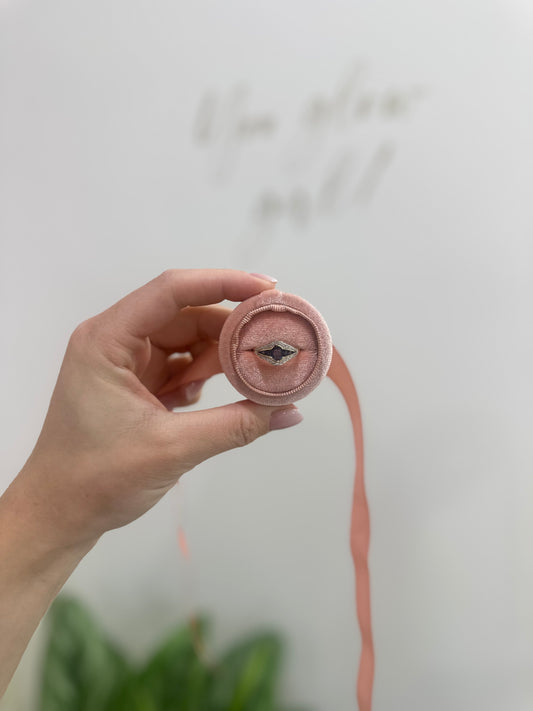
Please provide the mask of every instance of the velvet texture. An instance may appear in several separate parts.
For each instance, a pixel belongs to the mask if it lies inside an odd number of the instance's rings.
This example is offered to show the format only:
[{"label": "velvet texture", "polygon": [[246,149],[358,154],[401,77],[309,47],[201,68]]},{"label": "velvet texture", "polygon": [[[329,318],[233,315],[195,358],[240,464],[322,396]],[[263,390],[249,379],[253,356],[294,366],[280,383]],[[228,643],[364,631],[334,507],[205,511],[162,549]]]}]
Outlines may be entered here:
[{"label": "velvet texture", "polygon": [[[300,297],[275,290],[268,290],[238,305],[226,321],[220,335],[219,344],[219,359],[224,372],[232,384],[242,395],[257,403],[274,406],[292,403],[308,395],[327,374],[332,359],[332,344],[330,332],[322,316],[313,306]],[[297,349],[297,354],[285,363],[275,364],[260,357],[255,350],[266,346],[278,340]]]}]

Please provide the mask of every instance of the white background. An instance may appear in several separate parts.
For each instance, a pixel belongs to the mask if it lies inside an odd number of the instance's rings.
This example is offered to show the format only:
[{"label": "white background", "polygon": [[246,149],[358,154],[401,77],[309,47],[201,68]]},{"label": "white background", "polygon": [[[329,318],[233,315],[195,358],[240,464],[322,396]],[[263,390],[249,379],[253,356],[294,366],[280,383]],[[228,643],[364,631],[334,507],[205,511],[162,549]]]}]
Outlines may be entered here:
[{"label": "white background", "polygon": [[[23,464],[38,435],[68,337],[76,325],[168,267],[230,267],[275,274],[282,290],[302,295],[321,311],[355,378],[363,409],[371,525],[371,583],[376,652],[375,711],[525,711],[533,708],[533,597],[532,360],[533,8],[526,0],[458,0],[437,4],[421,0],[163,1],[1,0],[0,5],[0,252],[1,337],[0,488],[4,489]],[[79,567],[66,587],[86,600],[112,634],[138,658],[193,609],[205,610],[213,617],[215,651],[249,630],[272,625],[287,637],[282,692],[284,701],[316,711],[352,711],[359,650],[348,535],[354,460],[347,411],[329,380],[301,404],[305,423],[203,464],[142,520],[105,536]],[[1,707],[2,711],[32,711],[44,629],[39,630]],[[230,401],[236,394],[221,375],[206,385],[203,407]],[[178,518],[187,529],[194,563],[184,570],[174,543]]]}]

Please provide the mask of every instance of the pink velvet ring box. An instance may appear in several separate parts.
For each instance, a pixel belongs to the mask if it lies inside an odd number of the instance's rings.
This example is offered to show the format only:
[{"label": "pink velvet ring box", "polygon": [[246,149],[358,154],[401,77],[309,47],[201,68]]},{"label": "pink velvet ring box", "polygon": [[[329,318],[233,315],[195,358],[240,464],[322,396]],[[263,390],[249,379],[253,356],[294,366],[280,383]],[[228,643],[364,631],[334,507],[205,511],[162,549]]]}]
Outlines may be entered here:
[{"label": "pink velvet ring box", "polygon": [[241,303],[235,308],[225,322],[219,337],[219,358],[223,371],[236,390],[249,399],[263,405],[277,406],[291,403],[304,397],[314,390],[327,374],[332,358],[332,339],[325,320],[313,306],[300,297],[275,290],[267,290]]}]

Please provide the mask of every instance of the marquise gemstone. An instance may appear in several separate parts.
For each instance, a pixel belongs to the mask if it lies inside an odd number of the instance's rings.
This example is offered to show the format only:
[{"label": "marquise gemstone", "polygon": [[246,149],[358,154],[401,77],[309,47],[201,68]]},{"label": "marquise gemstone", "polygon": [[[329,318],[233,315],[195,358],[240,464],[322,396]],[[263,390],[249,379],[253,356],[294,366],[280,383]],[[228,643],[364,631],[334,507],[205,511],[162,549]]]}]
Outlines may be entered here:
[{"label": "marquise gemstone", "polygon": [[298,354],[298,349],[282,341],[275,341],[255,349],[255,353],[260,357],[268,362],[277,365],[283,364]]}]

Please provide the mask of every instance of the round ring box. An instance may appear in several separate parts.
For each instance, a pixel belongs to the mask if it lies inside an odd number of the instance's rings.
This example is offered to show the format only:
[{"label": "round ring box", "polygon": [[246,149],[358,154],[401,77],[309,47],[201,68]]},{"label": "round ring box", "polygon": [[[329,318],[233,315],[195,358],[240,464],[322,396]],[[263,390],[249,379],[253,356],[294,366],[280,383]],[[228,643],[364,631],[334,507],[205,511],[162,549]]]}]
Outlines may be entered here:
[{"label": "round ring box", "polygon": [[274,406],[289,404],[304,397],[314,390],[327,374],[332,359],[332,339],[325,320],[315,308],[301,297],[276,290],[267,290],[239,304],[228,317],[221,331],[219,339],[219,358],[223,371],[236,390],[249,399],[259,404]]}]

